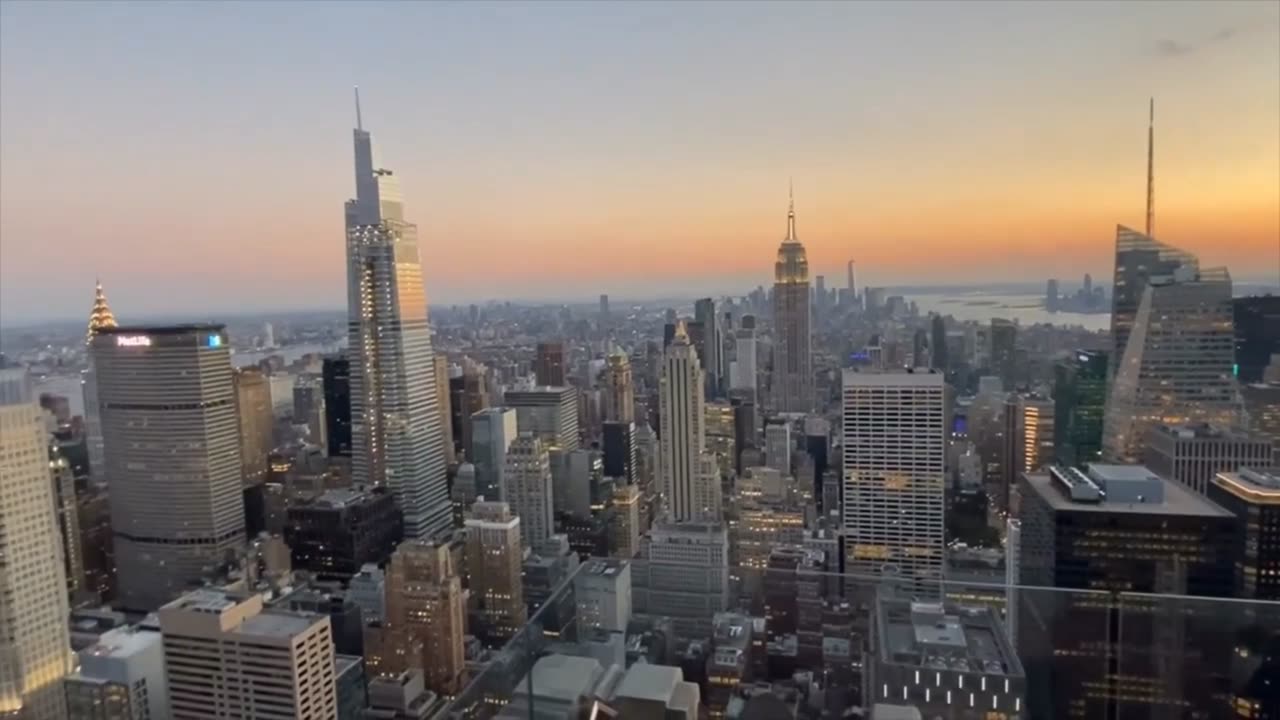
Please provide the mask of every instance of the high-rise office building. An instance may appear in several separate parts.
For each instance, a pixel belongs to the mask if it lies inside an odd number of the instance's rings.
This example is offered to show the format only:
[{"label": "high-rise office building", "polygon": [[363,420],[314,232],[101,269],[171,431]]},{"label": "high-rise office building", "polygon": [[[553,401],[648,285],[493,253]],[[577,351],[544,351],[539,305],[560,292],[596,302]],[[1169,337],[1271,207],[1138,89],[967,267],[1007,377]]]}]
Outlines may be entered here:
[{"label": "high-rise office building", "polygon": [[632,592],[631,561],[624,559],[608,558],[596,558],[584,563],[574,578],[574,593],[576,601],[576,618],[581,638],[591,629],[598,629],[608,633],[625,635],[632,616]]},{"label": "high-rise office building", "polygon": [[704,331],[700,343],[696,348],[705,373],[705,391],[707,399],[718,398],[723,391],[722,383],[726,380],[723,357],[723,328],[720,322],[715,301],[711,298],[703,298],[695,301],[695,320],[703,326]]},{"label": "high-rise office building", "polygon": [[1269,438],[1280,449],[1280,381],[1266,383],[1256,383],[1241,385],[1240,389],[1247,418],[1248,427],[1255,432]]},{"label": "high-rise office building", "polygon": [[945,461],[944,378],[940,373],[922,370],[890,373],[862,373],[845,369],[843,376],[843,420],[842,443],[844,484],[843,510],[848,572],[862,574],[889,574],[920,581],[941,580],[944,558]]},{"label": "high-rise office building", "polygon": [[1265,371],[1275,355],[1280,355],[1280,295],[1264,295],[1234,298],[1232,302],[1235,340],[1235,364],[1239,381],[1246,384],[1262,382]]},{"label": "high-rise office building", "polygon": [[425,537],[450,529],[452,520],[436,393],[435,368],[420,259],[416,225],[405,221],[403,203],[396,178],[390,170],[375,168],[370,133],[362,128],[358,112],[354,136],[356,197],[345,204],[348,287],[348,316],[352,409],[352,466],[355,485],[389,486],[403,512],[406,537]]},{"label": "high-rise office building", "polygon": [[1018,326],[1011,321],[993,317],[990,328],[990,368],[993,374],[1001,378],[1005,388],[1014,388],[1019,374],[1017,364],[1017,357],[1016,350]]},{"label": "high-rise office building", "polygon": [[79,670],[67,678],[65,683],[68,717],[77,720],[165,720],[170,717],[162,635],[158,632],[131,627],[120,627],[104,633],[91,645],[78,652]]},{"label": "high-rise office building", "polygon": [[632,563],[633,610],[637,613],[671,618],[676,633],[682,635],[703,635],[710,632],[713,613],[725,610],[729,601],[729,541],[727,532],[723,524],[703,522],[657,523],[642,540],[640,554]]},{"label": "high-rise office building", "polygon": [[1217,473],[1207,487],[1207,498],[1236,516],[1241,533],[1234,550],[1235,584],[1233,597],[1240,599],[1265,600],[1280,600],[1280,473],[1242,467],[1237,471]]},{"label": "high-rise office building", "polygon": [[633,379],[630,361],[627,355],[615,347],[609,354],[606,360],[604,384],[604,420],[609,422],[628,423],[634,422],[635,418]]},{"label": "high-rise office building", "polygon": [[641,530],[640,503],[641,499],[640,489],[633,484],[615,486],[612,501],[612,505],[615,512],[611,530],[610,554],[616,557],[627,559],[634,557],[639,550]]},{"label": "high-rise office building", "polygon": [[775,469],[784,476],[790,476],[791,469],[792,442],[789,423],[785,421],[770,421],[765,424],[764,432],[765,438],[765,460],[767,466]]},{"label": "high-rise office building", "polygon": [[1113,344],[1111,355],[1111,376],[1115,375],[1123,360],[1145,291],[1151,278],[1167,277],[1182,269],[1194,274],[1199,269],[1199,261],[1195,256],[1128,227],[1116,225],[1115,264],[1112,297],[1111,332]]},{"label": "high-rise office building", "polygon": [[1054,402],[1050,399],[1034,393],[1012,393],[1006,399],[1004,413],[1005,428],[1002,437],[1002,448],[1000,465],[1003,475],[996,494],[996,501],[1001,511],[1011,511],[1011,494],[1021,474],[1039,469],[1053,460],[1055,411]]},{"label": "high-rise office building", "polygon": [[747,397],[732,397],[730,403],[733,410],[734,426],[735,472],[741,476],[743,472],[742,456],[745,451],[757,449],[758,443],[756,423],[756,405],[754,399]]},{"label": "high-rise office building", "polygon": [[269,379],[261,369],[256,367],[248,367],[235,370],[233,377],[236,405],[239,420],[240,450],[243,482],[245,486],[254,486],[265,482],[268,468],[268,456],[273,448],[274,418]]},{"label": "high-rise office building", "polygon": [[[705,450],[705,400],[701,363],[682,322],[678,326],[673,342],[664,352],[659,387],[660,434],[658,451],[660,486],[665,497],[669,516],[676,522],[701,518],[708,510],[698,500],[708,494],[699,486],[711,481],[703,476],[701,457]],[[718,474],[714,481],[718,489]]]},{"label": "high-rise office building", "polygon": [[292,569],[308,571],[322,580],[347,581],[367,564],[384,564],[403,538],[403,525],[400,511],[384,487],[367,490],[342,488],[328,490],[314,499],[288,507],[284,538],[291,552]]},{"label": "high-rise office building", "polygon": [[60,720],[66,716],[62,679],[75,668],[68,635],[67,583],[49,464],[49,450],[43,414],[24,368],[0,369],[0,551],[6,571],[0,574],[0,616],[3,620],[4,638],[0,655],[0,713],[36,720]]},{"label": "high-rise office building", "polygon": [[1174,424],[1205,422],[1227,426],[1238,423],[1242,411],[1232,370],[1234,341],[1231,326],[1231,280],[1225,269],[1213,269],[1194,274],[1181,269],[1177,276],[1149,276],[1128,337],[1128,343],[1111,386],[1104,417],[1103,457],[1109,461],[1134,462],[1141,458],[1147,430],[1157,423]]},{"label": "high-rise office building", "polygon": [[[91,479],[97,484],[106,481],[103,444],[97,396],[97,383],[90,355],[87,368],[82,375],[82,389],[84,401],[85,433]],[[87,326],[86,345],[91,344],[94,336],[103,329],[116,327],[118,323],[108,304],[100,282],[95,287],[95,297]]]},{"label": "high-rise office building", "polygon": [[757,364],[757,343],[754,328],[743,327],[736,331],[734,341],[735,358],[732,365],[730,381],[730,391],[746,391],[746,397],[754,401],[757,396],[758,373]]},{"label": "high-rise office building", "polygon": [[455,445],[455,439],[452,432],[451,418],[452,414],[451,403],[451,395],[449,389],[448,359],[446,355],[438,352],[433,357],[435,388],[435,393],[441,433],[441,440],[446,462],[451,464],[456,462]]},{"label": "high-rise office building", "polygon": [[551,467],[547,448],[535,434],[522,432],[508,447],[503,481],[505,486],[503,496],[505,500],[520,519],[520,529],[523,546],[531,548],[554,533],[554,502]]},{"label": "high-rise office building", "polygon": [[220,324],[143,327],[119,327],[99,332],[90,347],[97,378],[108,475],[111,479],[111,521],[120,601],[127,608],[153,610],[215,571],[243,546],[245,535],[239,426],[227,335]]},{"label": "high-rise office building", "polygon": [[635,424],[631,422],[603,422],[601,448],[603,455],[603,473],[605,477],[621,478],[630,485],[638,482],[637,472],[638,468],[638,447]]},{"label": "high-rise office building", "polygon": [[171,717],[175,720],[210,720],[233,717],[281,720],[308,717],[318,720],[336,720],[335,659],[329,619],[326,615],[265,608],[262,594],[237,595],[223,590],[203,589],[187,594],[159,609]]},{"label": "high-rise office building", "polygon": [[1072,589],[1091,592],[1019,592],[1019,650],[1036,680],[1028,691],[1030,717],[1136,718],[1161,716],[1171,697],[1189,701],[1189,707],[1210,707],[1226,680],[1233,652],[1231,634],[1222,632],[1220,617],[1187,611],[1186,599],[1148,602],[1137,600],[1121,610],[1101,590],[1222,597],[1231,595],[1238,528],[1235,517],[1218,505],[1140,466],[1091,464],[1086,471],[1056,466],[1020,477],[1021,521],[1018,535],[1019,583],[1033,587]]},{"label": "high-rise office building", "polygon": [[1272,466],[1276,449],[1269,438],[1238,428],[1220,427],[1204,424],[1167,425],[1153,425],[1148,431],[1144,444],[1143,465],[1161,477],[1175,482],[1201,495],[1206,494],[1209,484],[1218,473],[1235,471],[1243,467],[1267,468]]},{"label": "high-rise office building", "polygon": [[794,201],[792,197],[787,218],[787,234],[777,253],[773,294],[774,357],[772,386],[774,410],[786,413],[807,413],[813,410],[813,374],[811,352],[812,318],[808,264],[805,249],[796,236]]},{"label": "high-rise office building", "polygon": [[505,499],[504,475],[507,461],[507,451],[518,434],[516,411],[507,407],[485,408],[470,417],[471,445],[468,451],[468,458],[475,467],[476,493],[488,500],[496,501]]},{"label": "high-rise office building", "polygon": [[931,367],[943,373],[947,372],[949,368],[949,361],[947,349],[947,331],[945,321],[941,315],[936,314],[931,318],[930,335]]},{"label": "high-rise office building", "polygon": [[1055,365],[1055,377],[1053,389],[1054,413],[1054,457],[1056,462],[1068,466],[1082,466],[1087,463],[1099,461],[1101,457],[1103,422],[1108,376],[1108,360],[1106,352],[1079,350]]},{"label": "high-rise office building", "polygon": [[469,591],[483,621],[484,632],[495,638],[511,638],[524,625],[526,617],[521,574],[523,556],[520,527],[521,519],[513,516],[506,502],[476,502],[471,509],[471,516],[465,522],[467,542],[466,565]]},{"label": "high-rise office building", "polygon": [[508,390],[504,395],[504,405],[516,411],[518,429],[521,433],[530,432],[538,436],[548,448],[560,448],[566,452],[578,449],[580,445],[577,394],[576,388],[561,386],[541,386],[526,390]]},{"label": "high-rise office building", "polygon": [[352,451],[350,367],[346,356],[332,356],[324,358],[322,366],[322,376],[326,413],[326,437],[329,457],[351,457]]},{"label": "high-rise office building", "polygon": [[539,342],[536,347],[535,374],[537,384],[543,386],[563,386],[567,384],[566,367],[566,351],[564,341],[549,341],[547,342]]},{"label": "high-rise office building", "polygon": [[386,595],[386,618],[381,627],[366,629],[366,643],[373,646],[372,658],[366,657],[379,675],[395,674],[414,668],[423,668],[427,687],[439,694],[453,695],[462,688],[465,671],[464,645],[465,619],[464,600],[459,571],[448,543],[418,539],[404,541],[393,556],[387,572]]},{"label": "high-rise office building", "polygon": [[802,483],[811,484],[814,500],[820,513],[824,510],[823,487],[823,477],[830,466],[831,424],[826,419],[815,417],[805,418],[804,427],[804,446],[811,463],[813,473],[811,477],[799,478]]}]

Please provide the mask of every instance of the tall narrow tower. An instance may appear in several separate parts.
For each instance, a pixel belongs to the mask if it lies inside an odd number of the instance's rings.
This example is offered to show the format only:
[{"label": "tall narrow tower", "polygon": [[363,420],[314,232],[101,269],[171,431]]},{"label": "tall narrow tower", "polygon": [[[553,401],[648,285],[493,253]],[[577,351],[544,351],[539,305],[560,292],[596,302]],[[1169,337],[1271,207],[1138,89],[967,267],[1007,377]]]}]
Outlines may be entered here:
[{"label": "tall narrow tower", "polygon": [[0,556],[4,557],[5,571],[0,574],[0,611],[5,639],[0,647],[0,714],[35,720],[57,720],[66,716],[61,680],[73,669],[66,618],[68,613],[66,581],[50,471],[48,447],[42,412],[35,400],[30,380],[23,369],[0,369],[0,483]]},{"label": "tall narrow tower", "polygon": [[400,191],[392,171],[374,168],[370,133],[362,128],[357,92],[357,126],[354,132],[356,196],[345,205],[347,262],[353,475],[354,483],[389,487],[404,515],[406,538],[423,538],[449,529],[452,521],[436,392],[435,368],[417,238],[417,226],[405,221]]},{"label": "tall narrow tower", "polygon": [[1146,221],[1145,232],[1148,237],[1153,237],[1154,227],[1154,98],[1151,97],[1149,111],[1148,154],[1146,212]]},{"label": "tall narrow tower", "polygon": [[[85,431],[90,475],[95,484],[100,484],[106,481],[104,452],[97,389],[97,380],[90,357],[88,367],[82,374],[82,389],[85,412]],[[118,326],[117,321],[108,304],[101,283],[96,282],[95,295],[87,327],[86,344],[90,344],[98,332]]]},{"label": "tall narrow tower", "polygon": [[706,518],[719,509],[718,479],[709,478],[703,460],[705,445],[705,400],[702,370],[698,355],[690,340],[684,323],[680,322],[676,328],[673,340],[665,351],[659,381],[659,411],[660,415],[659,464],[662,491],[665,496],[670,517],[679,522]]},{"label": "tall narrow tower", "polygon": [[773,383],[774,409],[779,412],[792,413],[807,413],[813,409],[813,377],[811,359],[811,307],[809,271],[805,249],[796,236],[794,200],[792,195],[787,218],[787,234],[777,253],[773,299],[774,350]]}]

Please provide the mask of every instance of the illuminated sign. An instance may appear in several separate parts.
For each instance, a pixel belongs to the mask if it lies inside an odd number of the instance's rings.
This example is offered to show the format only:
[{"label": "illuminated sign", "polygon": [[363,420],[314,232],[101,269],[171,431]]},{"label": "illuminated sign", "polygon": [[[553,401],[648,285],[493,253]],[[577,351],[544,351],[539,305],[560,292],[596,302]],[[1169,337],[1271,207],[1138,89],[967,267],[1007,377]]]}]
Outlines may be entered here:
[{"label": "illuminated sign", "polygon": [[222,346],[222,338],[216,334],[212,334],[207,337],[207,347],[212,348],[216,348]]},{"label": "illuminated sign", "polygon": [[152,344],[152,340],[149,336],[141,335],[135,335],[125,336],[116,336],[116,342],[118,347],[150,347]]}]

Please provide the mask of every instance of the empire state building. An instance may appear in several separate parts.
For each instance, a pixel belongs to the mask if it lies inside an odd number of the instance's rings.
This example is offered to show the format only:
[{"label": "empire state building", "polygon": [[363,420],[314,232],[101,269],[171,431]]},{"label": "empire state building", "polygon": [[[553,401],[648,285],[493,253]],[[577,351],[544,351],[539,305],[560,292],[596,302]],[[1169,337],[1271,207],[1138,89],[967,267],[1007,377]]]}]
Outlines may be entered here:
[{"label": "empire state building", "polygon": [[777,252],[773,298],[774,345],[772,394],[775,411],[785,413],[807,413],[813,410],[813,378],[811,348],[811,301],[808,264],[805,249],[796,236],[794,200],[792,195],[787,218],[787,234]]}]

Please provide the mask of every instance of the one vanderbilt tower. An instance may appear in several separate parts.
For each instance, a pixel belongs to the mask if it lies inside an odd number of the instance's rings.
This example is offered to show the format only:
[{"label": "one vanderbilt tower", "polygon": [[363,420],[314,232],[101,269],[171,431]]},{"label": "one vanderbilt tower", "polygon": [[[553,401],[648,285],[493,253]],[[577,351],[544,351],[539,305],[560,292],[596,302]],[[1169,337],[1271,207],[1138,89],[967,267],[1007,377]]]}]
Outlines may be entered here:
[{"label": "one vanderbilt tower", "polygon": [[353,479],[356,484],[389,487],[403,511],[406,537],[425,538],[451,528],[451,512],[435,391],[434,366],[416,227],[404,220],[403,203],[396,178],[390,170],[374,167],[370,133],[363,129],[357,90],[354,141],[356,197],[345,204],[347,259]]}]

